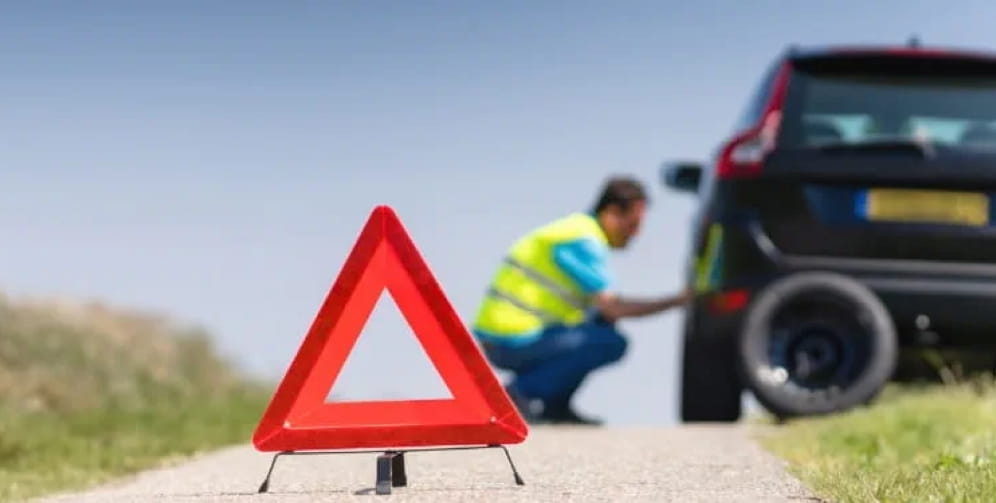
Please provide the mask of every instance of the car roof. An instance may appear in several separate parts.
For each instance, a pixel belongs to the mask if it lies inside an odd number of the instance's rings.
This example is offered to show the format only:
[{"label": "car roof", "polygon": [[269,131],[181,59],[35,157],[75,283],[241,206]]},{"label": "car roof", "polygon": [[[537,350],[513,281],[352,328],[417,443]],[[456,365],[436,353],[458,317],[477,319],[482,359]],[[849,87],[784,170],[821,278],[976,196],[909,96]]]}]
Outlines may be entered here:
[{"label": "car roof", "polygon": [[851,57],[913,57],[970,60],[977,60],[991,63],[996,61],[996,51],[977,49],[934,47],[925,47],[915,43],[904,45],[836,45],[804,48],[790,47],[787,52],[786,59],[794,60],[833,59]]}]

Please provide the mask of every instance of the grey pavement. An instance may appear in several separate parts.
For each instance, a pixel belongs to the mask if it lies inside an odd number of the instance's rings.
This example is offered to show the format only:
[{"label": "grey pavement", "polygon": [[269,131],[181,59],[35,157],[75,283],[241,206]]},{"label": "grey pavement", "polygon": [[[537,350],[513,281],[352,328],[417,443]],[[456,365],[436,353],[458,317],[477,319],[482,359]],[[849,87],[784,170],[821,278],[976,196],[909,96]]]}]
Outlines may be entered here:
[{"label": "grey pavement", "polygon": [[532,427],[526,442],[508,448],[526,485],[516,485],[504,453],[499,449],[406,453],[408,487],[395,488],[391,496],[374,495],[376,453],[362,453],[281,457],[276,466],[268,493],[256,493],[273,455],[257,452],[249,446],[237,446],[202,455],[180,465],[150,471],[86,492],[49,497],[43,502],[233,502],[396,501],[590,501],[781,502],[820,501],[785,471],[782,462],[759,447],[746,426],[699,425],[689,426],[633,428],[604,428]]}]

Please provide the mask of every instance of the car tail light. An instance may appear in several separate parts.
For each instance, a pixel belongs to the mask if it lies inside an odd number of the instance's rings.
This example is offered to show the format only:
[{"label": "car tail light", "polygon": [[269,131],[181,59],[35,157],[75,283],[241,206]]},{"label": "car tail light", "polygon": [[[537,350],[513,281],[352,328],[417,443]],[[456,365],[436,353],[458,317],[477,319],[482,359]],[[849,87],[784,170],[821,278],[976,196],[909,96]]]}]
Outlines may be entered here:
[{"label": "car tail light", "polygon": [[738,311],[746,307],[750,299],[750,292],[746,288],[720,292],[711,298],[710,302],[710,306],[713,312],[718,313],[728,313]]},{"label": "car tail light", "polygon": [[717,168],[717,176],[722,179],[750,177],[759,175],[764,159],[774,147],[781,123],[782,111],[788,83],[789,65],[784,63],[776,75],[761,118],[760,123],[739,134],[726,144],[720,153]]}]

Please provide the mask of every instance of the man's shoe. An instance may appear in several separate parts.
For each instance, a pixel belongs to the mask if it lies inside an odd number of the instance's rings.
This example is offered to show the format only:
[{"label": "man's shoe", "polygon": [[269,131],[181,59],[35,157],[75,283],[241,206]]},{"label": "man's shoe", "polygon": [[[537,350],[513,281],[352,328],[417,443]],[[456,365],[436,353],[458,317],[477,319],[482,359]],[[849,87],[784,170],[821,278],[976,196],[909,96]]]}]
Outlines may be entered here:
[{"label": "man's shoe", "polygon": [[553,424],[583,425],[590,426],[600,426],[605,423],[602,419],[585,417],[578,414],[574,411],[570,407],[558,410],[545,411],[540,417],[543,421]]},{"label": "man's shoe", "polygon": [[522,417],[527,423],[534,424],[540,422],[539,411],[537,405],[537,401],[524,396],[514,389],[511,385],[506,385],[505,390],[514,405]]}]

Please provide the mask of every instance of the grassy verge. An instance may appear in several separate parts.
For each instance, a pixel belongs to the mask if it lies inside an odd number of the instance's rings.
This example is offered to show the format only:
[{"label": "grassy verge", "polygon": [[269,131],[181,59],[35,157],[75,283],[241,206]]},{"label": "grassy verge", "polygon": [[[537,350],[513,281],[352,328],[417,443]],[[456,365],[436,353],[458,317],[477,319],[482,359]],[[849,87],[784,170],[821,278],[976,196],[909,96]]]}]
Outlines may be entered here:
[{"label": "grassy verge", "polygon": [[101,306],[69,303],[16,303],[0,296],[0,501],[17,501],[54,492],[83,488],[202,451],[248,440],[268,398],[269,388],[242,376],[216,355],[206,334],[153,315],[111,310]]},{"label": "grassy verge", "polygon": [[991,378],[971,383],[945,386],[890,388],[874,406],[822,418],[810,418],[794,421],[777,428],[761,440],[766,446],[789,462],[791,471],[821,496],[834,502],[936,502],[991,501],[996,491],[996,389]]},{"label": "grassy verge", "polygon": [[253,396],[232,396],[199,402],[185,401],[180,403],[138,408],[132,410],[104,409],[63,416],[48,414],[10,414],[0,410],[0,501],[17,501],[55,491],[82,488],[108,481],[118,476],[161,465],[179,457],[220,446],[247,441],[264,402]]}]

